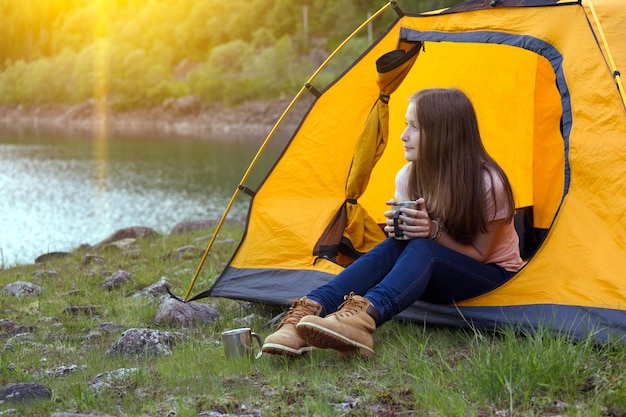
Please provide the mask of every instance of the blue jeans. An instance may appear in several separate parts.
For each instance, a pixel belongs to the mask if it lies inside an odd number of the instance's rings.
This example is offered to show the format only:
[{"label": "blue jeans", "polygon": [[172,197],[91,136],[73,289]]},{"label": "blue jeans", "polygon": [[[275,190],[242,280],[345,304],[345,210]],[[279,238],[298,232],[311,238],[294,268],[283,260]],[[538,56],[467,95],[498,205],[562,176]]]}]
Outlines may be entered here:
[{"label": "blue jeans", "polygon": [[352,292],[368,299],[379,313],[378,326],[389,320],[418,300],[441,304],[448,304],[485,293],[504,283],[515,274],[495,264],[484,264],[435,242],[420,238],[404,241],[388,238],[360,258],[327,283],[310,292],[307,297],[321,304],[323,314],[333,313],[344,300],[344,296]]}]

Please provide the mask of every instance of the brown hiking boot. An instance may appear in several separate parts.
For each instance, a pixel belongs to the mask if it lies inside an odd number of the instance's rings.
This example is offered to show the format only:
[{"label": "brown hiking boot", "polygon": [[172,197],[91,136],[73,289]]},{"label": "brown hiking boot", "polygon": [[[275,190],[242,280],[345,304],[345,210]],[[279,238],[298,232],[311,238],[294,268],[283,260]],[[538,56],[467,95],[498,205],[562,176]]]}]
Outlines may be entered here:
[{"label": "brown hiking boot", "polygon": [[340,356],[345,357],[355,353],[359,353],[366,358],[374,355],[373,344],[374,344],[373,335],[376,327],[375,320],[367,311],[371,303],[365,298],[352,294],[344,297],[346,301],[339,307],[338,311],[323,318],[311,315],[302,318],[296,326],[297,334],[310,345],[320,348],[328,348],[340,351]]},{"label": "brown hiking boot", "polygon": [[298,300],[292,300],[293,304],[287,314],[282,320],[276,332],[266,337],[262,350],[264,353],[285,355],[290,356],[298,356],[308,352],[314,348],[308,344],[298,336],[295,330],[295,325],[299,322],[302,317],[311,315],[316,316],[321,313],[322,306],[305,297]]}]

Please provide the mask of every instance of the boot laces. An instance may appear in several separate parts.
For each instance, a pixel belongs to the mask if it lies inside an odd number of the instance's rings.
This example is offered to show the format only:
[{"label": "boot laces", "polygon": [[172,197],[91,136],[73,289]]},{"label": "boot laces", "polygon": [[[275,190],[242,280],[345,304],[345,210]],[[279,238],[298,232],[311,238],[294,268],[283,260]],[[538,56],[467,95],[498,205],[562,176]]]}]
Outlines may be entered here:
[{"label": "boot laces", "polygon": [[363,311],[367,304],[366,300],[360,297],[357,300],[353,291],[349,295],[345,295],[344,298],[345,301],[340,305],[337,311],[332,314],[349,315],[354,315],[358,314]]},{"label": "boot laces", "polygon": [[300,298],[302,299],[288,300],[293,303],[290,307],[288,313],[282,320],[279,327],[281,327],[285,324],[290,324],[295,325],[299,322],[301,318],[307,315],[317,315],[316,306],[311,303],[313,302],[308,301],[306,297]]}]

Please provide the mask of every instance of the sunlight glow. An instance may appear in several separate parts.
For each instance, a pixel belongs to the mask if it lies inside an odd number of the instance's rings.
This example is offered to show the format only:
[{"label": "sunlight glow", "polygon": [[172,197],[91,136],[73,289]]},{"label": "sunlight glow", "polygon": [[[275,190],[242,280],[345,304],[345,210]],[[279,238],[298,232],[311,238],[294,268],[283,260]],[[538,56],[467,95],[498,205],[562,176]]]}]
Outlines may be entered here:
[{"label": "sunlight glow", "polygon": [[[107,97],[109,74],[109,40],[107,36],[108,30],[108,17],[105,8],[105,0],[96,0],[96,18],[94,28],[95,47],[94,54],[94,94],[93,129],[95,169],[95,179],[98,193],[101,197],[105,196],[108,173],[108,108]],[[100,207],[105,207],[105,202],[100,200]]]}]

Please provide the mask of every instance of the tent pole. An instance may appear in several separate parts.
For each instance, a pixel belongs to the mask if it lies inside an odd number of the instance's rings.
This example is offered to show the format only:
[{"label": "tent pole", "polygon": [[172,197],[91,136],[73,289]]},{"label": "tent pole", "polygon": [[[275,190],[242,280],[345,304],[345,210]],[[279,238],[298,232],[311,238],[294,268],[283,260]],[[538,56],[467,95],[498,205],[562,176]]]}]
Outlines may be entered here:
[{"label": "tent pole", "polygon": [[207,257],[222,226],[240,191],[246,187],[244,185],[247,180],[252,170],[268,145],[276,131],[295,104],[304,93],[306,91],[311,89],[312,82],[317,76],[347,43],[355,37],[374,20],[377,18],[391,6],[393,2],[389,2],[364,22],[347,38],[336,48],[307,81],[287,107],[266,138],[257,152],[241,180],[239,185],[235,191],[216,227],[214,232],[205,250],[198,266],[187,290],[183,300],[186,302],[189,298],[194,285],[202,269]]},{"label": "tent pole", "polygon": [[262,144],[246,171],[234,193],[217,225],[213,234],[206,248],[190,284],[184,298],[184,302],[188,300],[193,287],[205,262],[207,257],[222,226],[240,191],[242,190],[252,170],[278,128],[288,113],[306,90],[306,87],[302,87],[281,116]]},{"label": "tent pole", "polygon": [[326,66],[343,48],[343,47],[355,37],[374,20],[377,18],[389,8],[393,5],[390,1],[375,13],[371,16],[364,22],[335,49],[320,66],[310,78],[308,82],[310,82],[317,77],[317,76]]},{"label": "tent pole", "polygon": [[595,22],[597,27],[605,49],[607,53],[608,58],[614,78],[621,96],[624,107],[626,110],[626,93],[624,90],[623,85],[621,81],[621,75],[618,69],[617,69],[605,35],[596,12],[592,2],[592,0],[586,0]]}]

